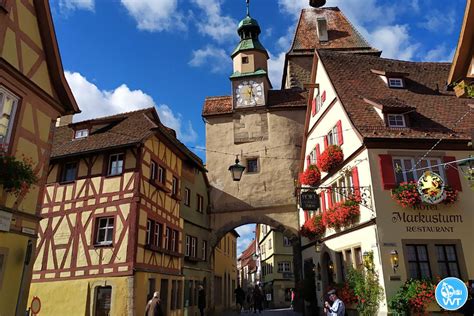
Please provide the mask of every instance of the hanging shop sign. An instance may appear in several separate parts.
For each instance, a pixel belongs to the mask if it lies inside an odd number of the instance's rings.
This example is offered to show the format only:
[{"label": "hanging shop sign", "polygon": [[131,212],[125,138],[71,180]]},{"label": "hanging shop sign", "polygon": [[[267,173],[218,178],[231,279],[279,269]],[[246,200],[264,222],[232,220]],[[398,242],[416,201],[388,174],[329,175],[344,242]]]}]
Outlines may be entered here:
[{"label": "hanging shop sign", "polygon": [[302,192],[300,195],[300,207],[305,210],[315,210],[319,209],[320,205],[319,197],[317,193],[313,191],[305,191],[307,192]]},{"label": "hanging shop sign", "polygon": [[425,171],[419,179],[417,183],[417,188],[420,195],[422,201],[429,204],[437,204],[441,202],[445,199],[446,195],[444,189],[445,183],[441,176],[433,172],[429,171]]}]

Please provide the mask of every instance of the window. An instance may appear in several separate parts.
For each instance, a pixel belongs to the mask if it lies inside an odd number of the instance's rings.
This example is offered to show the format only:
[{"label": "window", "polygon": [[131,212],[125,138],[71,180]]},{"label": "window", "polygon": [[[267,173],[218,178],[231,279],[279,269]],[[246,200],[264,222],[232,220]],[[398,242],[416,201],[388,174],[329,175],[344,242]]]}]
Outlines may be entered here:
[{"label": "window", "polygon": [[114,221],[114,217],[103,217],[97,219],[97,227],[96,240],[96,244],[101,245],[107,245],[112,244],[113,239]]},{"label": "window", "polygon": [[179,232],[176,230],[172,230],[171,235],[171,248],[169,250],[176,252],[178,252],[179,236]]},{"label": "window", "polygon": [[95,311],[94,315],[101,316],[111,315],[110,314],[111,307],[112,287],[110,286],[98,286],[96,288],[95,307]]},{"label": "window", "polygon": [[338,145],[338,137],[337,126],[334,126],[329,132],[327,136],[328,144],[329,145]]},{"label": "window", "polygon": [[272,248],[272,239],[270,238],[268,242],[268,249],[271,250]]},{"label": "window", "polygon": [[7,91],[4,87],[0,86],[0,145],[4,144],[8,144],[10,141],[11,134],[14,118],[16,111],[17,104],[19,99],[11,93]]},{"label": "window", "polygon": [[121,154],[114,154],[110,155],[109,161],[108,174],[109,176],[118,175],[122,174],[123,170],[123,164],[124,154],[120,153]]},{"label": "window", "polygon": [[389,128],[390,127],[396,127],[400,128],[401,127],[406,127],[404,115],[402,114],[387,114],[387,119]]},{"label": "window", "polygon": [[289,238],[285,236],[283,238],[283,243],[285,247],[291,247],[291,242]]},{"label": "window", "polygon": [[179,182],[177,178],[173,176],[172,183],[172,195],[174,196],[178,196],[179,184]]},{"label": "window", "polygon": [[[331,186],[333,188],[331,191],[332,202],[335,203],[341,202],[347,199],[348,196],[352,193],[353,193],[353,186],[354,186],[353,182],[352,173],[345,173],[345,174],[338,178]],[[341,189],[345,191],[344,194],[339,193],[337,193],[341,191],[335,188],[347,188],[345,189]]]},{"label": "window", "polygon": [[80,129],[82,130],[77,130],[75,133],[75,139],[84,138],[88,136],[89,132],[89,130],[87,129]]},{"label": "window", "polygon": [[404,83],[402,78],[388,78],[388,86],[391,88],[402,88],[404,87]]},{"label": "window", "polygon": [[157,176],[157,166],[156,162],[152,161],[151,160],[150,169],[150,179],[152,180],[156,180]]},{"label": "window", "polygon": [[155,222],[154,237],[154,245],[158,247],[162,247],[162,235],[163,225],[157,222]]},{"label": "window", "polygon": [[310,159],[310,164],[314,165],[315,164],[317,163],[317,158],[316,151],[314,148],[310,153],[309,155]]},{"label": "window", "polygon": [[440,275],[441,278],[450,277],[455,277],[460,278],[459,266],[458,261],[455,245],[436,245],[437,254],[437,258]]},{"label": "window", "polygon": [[156,280],[155,278],[152,278],[148,279],[148,290],[147,301],[151,299],[152,298],[154,293],[156,289]]},{"label": "window", "polygon": [[76,179],[77,167],[77,162],[68,162],[63,165],[62,175],[61,178],[61,182],[70,182],[75,180]]},{"label": "window", "polygon": [[363,266],[363,256],[362,251],[360,247],[356,247],[358,248],[354,248],[355,262],[356,268],[359,268]]},{"label": "window", "polygon": [[249,62],[249,58],[247,56],[243,56],[242,59],[242,64],[248,64]]},{"label": "window", "polygon": [[323,103],[321,97],[318,90],[318,95],[316,97],[316,111],[319,112],[323,106]]},{"label": "window", "polygon": [[152,240],[152,237],[153,221],[149,219],[147,221],[146,239],[146,245],[150,245]]},{"label": "window", "polygon": [[184,203],[186,206],[190,206],[190,200],[191,192],[189,188],[185,188],[184,193]]},{"label": "window", "polygon": [[171,228],[167,227],[166,226],[165,237],[165,241],[164,248],[170,250],[171,242],[170,243],[171,233]]},{"label": "window", "polygon": [[197,238],[195,237],[191,237],[191,250],[190,254],[193,258],[197,257]]},{"label": "window", "polygon": [[202,196],[198,194],[197,195],[197,211],[201,213],[203,213],[204,206],[203,205],[203,196]]},{"label": "window", "polygon": [[[397,183],[415,181],[426,171],[429,170],[439,175],[443,178],[445,178],[444,171],[441,167],[441,159],[437,158],[429,157],[421,160],[417,166],[415,166],[416,160],[412,157],[394,157],[393,162],[395,173]],[[415,172],[411,169],[421,169]]]},{"label": "window", "polygon": [[166,176],[166,170],[162,166],[158,165],[157,170],[157,179],[159,183],[164,184],[165,184]]},{"label": "window", "polygon": [[407,252],[408,266],[408,277],[418,279],[431,278],[431,271],[428,258],[427,247],[426,245],[406,245]]},{"label": "window", "polygon": [[247,173],[257,173],[259,171],[258,168],[258,158],[248,158],[247,161]]},{"label": "window", "polygon": [[185,246],[185,256],[188,256],[189,258],[191,251],[191,239],[192,237],[188,235],[186,235]]},{"label": "window", "polygon": [[278,262],[278,272],[291,272],[291,262]]},{"label": "window", "polygon": [[202,260],[205,261],[207,260],[207,242],[208,241],[204,240],[202,242]]}]

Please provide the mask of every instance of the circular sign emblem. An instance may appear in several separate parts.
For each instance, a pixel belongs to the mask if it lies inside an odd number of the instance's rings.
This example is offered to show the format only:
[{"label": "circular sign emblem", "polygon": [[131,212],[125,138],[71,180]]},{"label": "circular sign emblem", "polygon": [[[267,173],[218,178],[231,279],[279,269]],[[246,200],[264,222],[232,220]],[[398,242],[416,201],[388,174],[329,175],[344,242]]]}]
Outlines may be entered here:
[{"label": "circular sign emblem", "polygon": [[40,297],[34,296],[31,302],[31,306],[30,306],[32,314],[38,314],[40,312],[41,308],[41,302],[39,298]]},{"label": "circular sign emblem", "polygon": [[430,171],[425,171],[418,181],[417,185],[418,191],[420,195],[422,201],[431,204],[437,204],[444,200],[446,196],[444,190],[444,180],[437,174]]},{"label": "circular sign emblem", "polygon": [[453,277],[449,277],[440,281],[436,288],[435,295],[436,300],[439,306],[446,310],[453,311],[457,310],[463,306],[466,302],[468,297],[468,291],[466,286],[462,280]]}]

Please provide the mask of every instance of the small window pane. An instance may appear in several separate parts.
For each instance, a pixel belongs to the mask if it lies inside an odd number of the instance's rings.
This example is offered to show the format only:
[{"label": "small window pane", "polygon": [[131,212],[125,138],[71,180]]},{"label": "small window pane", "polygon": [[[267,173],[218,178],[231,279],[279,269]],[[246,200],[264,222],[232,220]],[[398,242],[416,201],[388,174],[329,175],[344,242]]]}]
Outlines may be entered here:
[{"label": "small window pane", "polygon": [[450,261],[455,261],[457,260],[456,256],[456,252],[455,251],[454,246],[449,245],[447,246],[446,247],[446,251],[447,259]]},{"label": "small window pane", "polygon": [[442,246],[438,246],[436,247],[437,249],[438,260],[440,261],[444,261],[445,259],[445,255],[444,250]]},{"label": "small window pane", "polygon": [[254,158],[255,159],[247,159],[247,172],[249,173],[253,173],[258,172],[258,159]]},{"label": "small window pane", "polygon": [[431,277],[430,273],[429,264],[424,262],[421,262],[420,265],[421,274],[421,278],[429,278]]},{"label": "small window pane", "polygon": [[458,277],[460,276],[459,274],[457,262],[450,262],[449,265],[450,276],[454,277]]},{"label": "small window pane", "polygon": [[417,247],[418,255],[419,260],[424,261],[428,260],[427,259],[426,247],[422,246],[418,246],[420,247]]},{"label": "small window pane", "polygon": [[408,256],[408,260],[412,261],[416,260],[416,256],[415,247],[413,246],[407,246]]}]

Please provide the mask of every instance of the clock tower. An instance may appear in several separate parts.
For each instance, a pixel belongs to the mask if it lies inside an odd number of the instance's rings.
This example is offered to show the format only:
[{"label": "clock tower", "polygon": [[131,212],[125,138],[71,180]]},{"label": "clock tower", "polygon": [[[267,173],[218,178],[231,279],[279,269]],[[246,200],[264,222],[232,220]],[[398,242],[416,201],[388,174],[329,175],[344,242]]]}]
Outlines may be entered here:
[{"label": "clock tower", "polygon": [[258,22],[250,16],[249,9],[249,1],[247,0],[247,15],[239,24],[237,31],[240,37],[240,42],[233,52],[231,56],[233,60],[233,73],[230,77],[232,84],[233,109],[258,106],[265,106],[268,94],[268,90],[272,88],[268,75],[268,67],[267,62],[269,56],[266,50],[260,42],[258,37],[261,32]]}]

